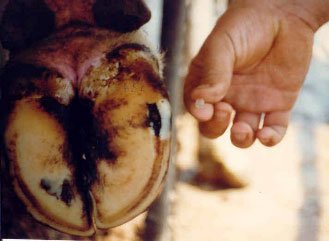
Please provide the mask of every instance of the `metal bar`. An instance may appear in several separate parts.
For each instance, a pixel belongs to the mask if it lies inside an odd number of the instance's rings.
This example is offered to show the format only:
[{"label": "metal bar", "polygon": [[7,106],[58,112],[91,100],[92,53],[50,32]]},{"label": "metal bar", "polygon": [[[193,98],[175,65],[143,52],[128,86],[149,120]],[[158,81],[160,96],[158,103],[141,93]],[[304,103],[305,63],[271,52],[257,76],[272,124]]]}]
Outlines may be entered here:
[{"label": "metal bar", "polygon": [[162,49],[165,51],[165,65],[164,74],[170,97],[172,107],[173,119],[171,162],[168,174],[167,182],[165,188],[160,196],[150,209],[146,219],[146,226],[143,238],[144,240],[161,241],[169,241],[174,239],[172,235],[169,219],[173,206],[171,195],[175,185],[175,172],[176,142],[176,131],[174,123],[175,117],[181,112],[182,108],[181,94],[182,90],[182,70],[181,66],[184,61],[184,53],[183,55],[185,38],[185,17],[186,11],[185,4],[185,0],[164,0],[161,42]]}]

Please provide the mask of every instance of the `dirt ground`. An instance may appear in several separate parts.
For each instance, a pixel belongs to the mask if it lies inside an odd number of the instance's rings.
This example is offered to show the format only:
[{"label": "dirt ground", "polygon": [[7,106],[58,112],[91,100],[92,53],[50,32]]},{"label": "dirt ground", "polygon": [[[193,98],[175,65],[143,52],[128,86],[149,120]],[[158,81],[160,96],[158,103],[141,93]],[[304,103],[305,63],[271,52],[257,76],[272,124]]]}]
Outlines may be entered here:
[{"label": "dirt ground", "polygon": [[325,241],[329,240],[329,126],[321,125],[309,129],[295,124],[290,128],[284,141],[275,148],[266,148],[257,143],[252,148],[245,150],[238,149],[229,144],[229,136],[227,135],[217,141],[225,157],[225,162],[240,162],[244,169],[244,176],[248,178],[249,185],[245,188],[233,190],[215,190],[208,187],[195,185],[187,177],[195,165],[191,160],[180,160],[179,165],[185,178],[177,183],[175,212],[171,219],[175,240],[180,241],[197,241],[201,240],[210,241],[242,241],[246,240],[261,241]]}]

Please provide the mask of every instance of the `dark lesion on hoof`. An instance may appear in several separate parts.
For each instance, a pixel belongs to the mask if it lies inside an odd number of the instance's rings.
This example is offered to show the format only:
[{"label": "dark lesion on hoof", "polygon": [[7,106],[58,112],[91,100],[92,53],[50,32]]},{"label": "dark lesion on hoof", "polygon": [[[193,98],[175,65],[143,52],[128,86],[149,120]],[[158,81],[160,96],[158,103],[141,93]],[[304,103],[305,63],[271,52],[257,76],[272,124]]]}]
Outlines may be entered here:
[{"label": "dark lesion on hoof", "polygon": [[69,206],[70,206],[71,202],[74,197],[74,196],[70,182],[66,179],[65,179],[62,185],[62,190],[61,192],[60,199],[64,202]]},{"label": "dark lesion on hoof", "polygon": [[158,137],[160,136],[161,124],[161,116],[157,106],[155,103],[151,103],[153,104],[147,104],[148,110],[148,119],[149,127],[151,127],[154,131],[155,135]]},{"label": "dark lesion on hoof", "polygon": [[59,200],[63,201],[67,206],[70,206],[73,199],[74,199],[74,195],[70,181],[66,179],[63,180],[62,184],[58,185],[57,181],[51,180],[47,178],[42,178],[40,182],[40,187],[50,195],[55,197]]},{"label": "dark lesion on hoof", "polygon": [[68,107],[60,103],[55,99],[52,97],[48,96],[44,96],[39,99],[39,101],[40,105],[43,110],[49,114],[55,117],[57,121],[59,121],[60,124],[65,125],[67,121],[67,113]]},{"label": "dark lesion on hoof", "polygon": [[[108,134],[102,126],[100,121],[94,112],[94,103],[92,100],[75,96],[67,106],[59,103],[55,98],[45,96],[39,100],[40,104],[44,111],[56,118],[58,122],[62,126],[66,133],[66,139],[67,147],[62,150],[69,153],[62,153],[67,159],[69,166],[72,167],[72,173],[77,191],[81,196],[84,204],[84,210],[86,215],[92,214],[92,201],[89,192],[93,183],[97,181],[97,160],[104,159],[114,162],[117,158],[117,153],[111,149],[109,132]],[[51,183],[44,178],[39,185],[50,195],[56,195],[57,198],[69,205],[73,197],[72,192],[71,184],[64,180],[60,191],[53,187]]]}]

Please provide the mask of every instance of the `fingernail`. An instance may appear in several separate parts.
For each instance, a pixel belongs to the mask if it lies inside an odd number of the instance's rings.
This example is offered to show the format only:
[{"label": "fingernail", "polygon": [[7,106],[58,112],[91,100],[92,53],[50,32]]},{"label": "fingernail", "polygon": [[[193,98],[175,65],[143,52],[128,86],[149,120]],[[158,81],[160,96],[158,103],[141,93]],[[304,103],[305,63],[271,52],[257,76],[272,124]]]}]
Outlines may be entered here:
[{"label": "fingernail", "polygon": [[200,98],[201,99],[197,99],[195,102],[195,107],[198,109],[203,109],[205,105],[205,103],[204,99]]},{"label": "fingernail", "polygon": [[268,133],[263,133],[263,135],[258,138],[262,140],[262,142],[267,143],[271,141],[272,137],[273,136]]},{"label": "fingernail", "polygon": [[236,133],[235,132],[234,137],[237,141],[242,142],[246,140],[247,138],[247,133]]},{"label": "fingernail", "polygon": [[266,137],[268,138],[262,138],[262,142],[265,143],[269,144],[269,143],[273,142],[272,138],[270,137]]}]

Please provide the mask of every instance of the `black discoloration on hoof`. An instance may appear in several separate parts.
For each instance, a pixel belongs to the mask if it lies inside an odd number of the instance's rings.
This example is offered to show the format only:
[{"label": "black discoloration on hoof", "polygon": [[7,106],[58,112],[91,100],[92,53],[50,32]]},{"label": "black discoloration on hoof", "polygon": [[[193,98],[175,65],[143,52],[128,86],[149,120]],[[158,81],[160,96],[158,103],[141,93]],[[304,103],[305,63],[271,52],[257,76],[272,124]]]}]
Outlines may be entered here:
[{"label": "black discoloration on hoof", "polygon": [[[98,139],[99,133],[96,122],[92,114],[93,108],[92,100],[82,99],[75,97],[70,104],[69,109],[69,116],[67,124],[65,128],[67,131],[68,141],[72,155],[72,164],[75,168],[75,182],[77,189],[81,195],[83,200],[85,214],[90,215],[93,209],[92,200],[89,194],[91,186],[97,179],[97,172],[96,161],[100,154],[107,154],[108,152],[107,140],[103,138]],[[91,222],[91,218],[89,216],[89,222]]]},{"label": "black discoloration on hoof", "polygon": [[63,182],[61,185],[47,178],[43,178],[40,182],[40,187],[44,190],[50,195],[53,196],[62,201],[68,206],[72,205],[71,204],[72,199],[73,201],[74,196],[70,182],[66,179],[65,178]]},{"label": "black discoloration on hoof", "polygon": [[[41,97],[39,102],[43,109],[48,113],[52,115],[57,119],[64,129],[67,136],[68,150],[70,150],[70,155],[63,153],[63,156],[68,156],[72,167],[74,168],[75,183],[78,191],[81,195],[84,202],[86,214],[92,214],[92,201],[89,193],[91,186],[97,179],[97,161],[100,159],[105,159],[111,161],[116,160],[116,154],[110,150],[109,139],[109,134],[104,131],[101,127],[93,112],[94,104],[91,100],[77,97],[74,97],[68,106],[59,103],[58,101],[51,97]],[[68,203],[72,200],[67,184],[63,183],[65,191],[61,193],[61,199],[67,203]],[[47,188],[47,183],[44,182],[42,187]]]},{"label": "black discoloration on hoof", "polygon": [[106,28],[112,30],[120,32],[128,32],[136,30],[150,20],[151,14],[149,10],[146,6],[143,1],[139,0],[102,0],[97,0],[93,7],[94,17],[98,26]]},{"label": "black discoloration on hoof", "polygon": [[93,112],[94,108],[94,104],[91,100],[79,98],[75,97],[72,101],[69,106],[70,117],[69,124],[69,132],[72,139],[72,143],[76,143],[78,147],[79,145],[81,156],[85,155],[85,158],[88,159],[88,156],[95,161],[102,158],[109,159],[115,159],[115,155],[109,148],[109,138],[107,133],[103,129],[100,125]]},{"label": "black discoloration on hoof", "polygon": [[41,179],[40,183],[40,187],[48,193],[51,188],[51,184],[50,180],[44,178],[42,179]]},{"label": "black discoloration on hoof", "polygon": [[73,152],[73,158],[77,157],[80,158],[89,159],[95,161],[102,158],[111,159],[115,159],[115,154],[109,150],[109,138],[107,134],[100,125],[93,112],[94,105],[92,100],[75,97],[68,106],[63,105],[53,98],[48,96],[40,98],[39,102],[42,108],[48,113],[54,116],[61,124],[66,131],[69,145],[71,150]]},{"label": "black discoloration on hoof", "polygon": [[65,179],[62,185],[62,189],[60,197],[61,200],[67,204],[67,206],[70,206],[72,201],[74,197],[74,196],[71,185],[69,181]]},{"label": "black discoloration on hoof", "polygon": [[148,110],[149,110],[148,114],[148,118],[149,126],[152,127],[156,136],[159,137],[161,128],[161,116],[157,106],[154,102],[153,104],[147,104]]},{"label": "black discoloration on hoof", "polygon": [[62,125],[66,125],[67,121],[68,109],[68,107],[64,105],[59,103],[56,99],[53,98],[48,96],[43,96],[39,101],[40,104],[44,111],[54,116]]}]

